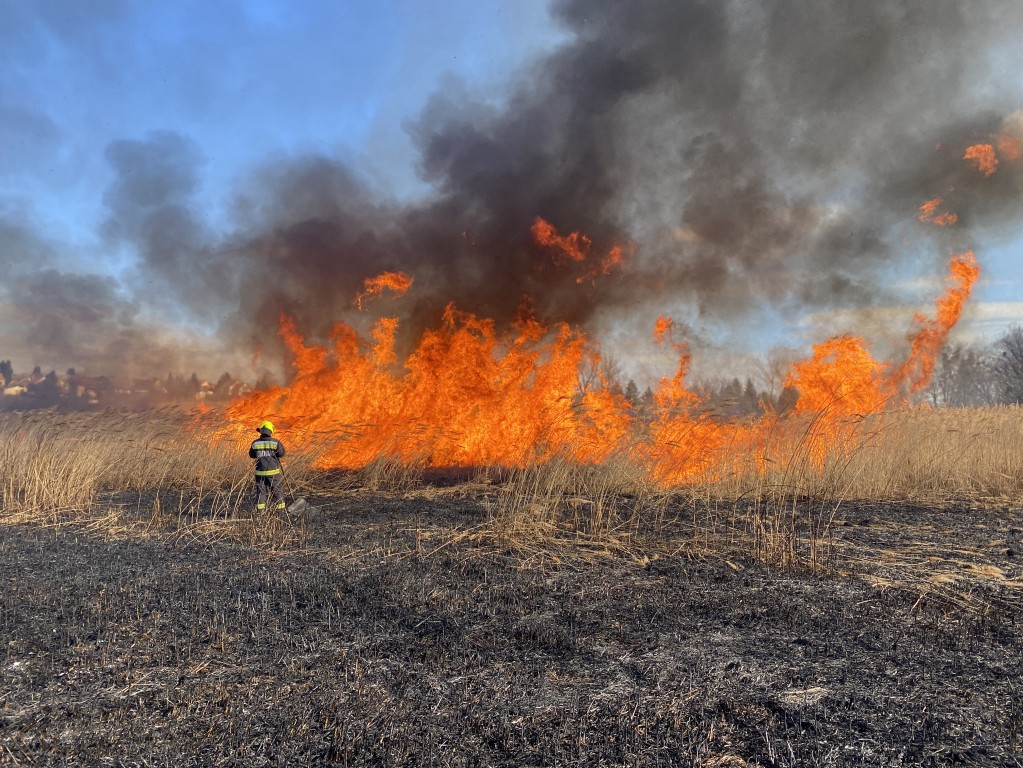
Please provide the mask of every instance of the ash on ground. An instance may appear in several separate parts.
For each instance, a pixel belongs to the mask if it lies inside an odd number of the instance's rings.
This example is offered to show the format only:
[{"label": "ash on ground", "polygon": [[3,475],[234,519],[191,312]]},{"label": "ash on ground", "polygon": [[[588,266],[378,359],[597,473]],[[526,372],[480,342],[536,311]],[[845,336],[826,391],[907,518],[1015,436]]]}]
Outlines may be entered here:
[{"label": "ash on ground", "polygon": [[[478,527],[486,513],[474,498],[392,498],[356,495],[333,500],[310,519],[303,544],[274,551],[230,540],[208,541],[159,535],[109,538],[70,527],[55,530],[26,525],[0,528],[0,624],[4,645],[0,675],[0,765],[221,766],[873,766],[1023,766],[1023,626],[1010,602],[967,593],[965,603],[897,585],[882,556],[860,575],[798,573],[708,556],[530,558],[458,534]],[[991,538],[974,517],[922,510],[872,509],[835,521],[839,562],[843,546],[918,553],[917,566],[931,555],[897,539],[906,528],[899,515],[917,515],[949,551],[963,547],[964,530],[980,542]],[[999,556],[1013,564],[1020,531],[1019,515],[998,518]]]}]

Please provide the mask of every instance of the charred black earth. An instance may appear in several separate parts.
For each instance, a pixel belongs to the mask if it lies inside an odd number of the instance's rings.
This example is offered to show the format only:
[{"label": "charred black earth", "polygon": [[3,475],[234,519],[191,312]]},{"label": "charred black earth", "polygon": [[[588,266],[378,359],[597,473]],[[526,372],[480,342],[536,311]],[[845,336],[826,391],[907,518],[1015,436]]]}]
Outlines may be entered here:
[{"label": "charred black earth", "polygon": [[[0,626],[4,643],[0,676],[0,765],[177,766],[876,766],[1023,766],[1023,630],[1008,588],[999,593],[963,587],[961,600],[897,584],[895,563],[842,576],[840,545],[834,575],[814,575],[711,556],[530,558],[467,535],[485,516],[477,499],[453,496],[433,498],[340,497],[308,520],[307,539],[299,546],[273,550],[238,542],[162,535],[102,536],[73,528],[0,527]],[[1018,552],[1019,516],[999,518],[998,531],[979,530],[975,515],[872,508],[836,520],[833,535],[851,551],[924,551],[923,537],[906,542],[907,516],[952,548],[995,540],[1006,573]]]}]

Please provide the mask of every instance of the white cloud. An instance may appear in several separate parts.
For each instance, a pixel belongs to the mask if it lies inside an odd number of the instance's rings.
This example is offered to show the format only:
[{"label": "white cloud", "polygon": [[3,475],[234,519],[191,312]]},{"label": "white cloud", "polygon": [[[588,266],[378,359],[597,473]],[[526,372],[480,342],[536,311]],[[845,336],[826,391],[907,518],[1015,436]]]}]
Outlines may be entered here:
[{"label": "white cloud", "polygon": [[1015,302],[980,302],[968,305],[964,313],[964,318],[956,329],[955,340],[965,343],[991,343],[1012,326],[1023,325],[1023,302]]},{"label": "white cloud", "polygon": [[[862,336],[867,342],[876,346],[881,354],[891,348],[899,346],[913,329],[914,313],[921,312],[928,318],[931,314],[926,308],[907,306],[888,306],[890,307],[848,308],[806,314],[796,322],[797,327],[807,342],[816,343],[832,336],[847,333]],[[954,343],[991,343],[1013,325],[1023,325],[1023,302],[974,302],[964,308],[963,316],[949,336]]]}]

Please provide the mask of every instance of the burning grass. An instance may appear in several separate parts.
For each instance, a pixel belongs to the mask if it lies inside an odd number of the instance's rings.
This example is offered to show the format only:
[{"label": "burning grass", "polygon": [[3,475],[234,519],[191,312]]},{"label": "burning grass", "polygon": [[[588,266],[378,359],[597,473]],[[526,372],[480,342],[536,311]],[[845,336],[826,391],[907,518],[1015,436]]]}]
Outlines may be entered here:
[{"label": "burning grass", "polygon": [[[844,506],[877,503],[913,503],[941,507],[971,505],[1000,510],[1020,505],[1023,491],[1023,410],[1017,407],[952,410],[916,409],[834,419],[825,414],[776,417],[757,443],[738,440],[703,459],[704,472],[682,484],[667,486],[651,478],[646,448],[625,449],[599,464],[582,464],[565,455],[520,467],[495,466],[445,470],[384,455],[357,471],[323,471],[314,468],[333,443],[317,446],[306,443],[290,451],[284,483],[290,498],[327,496],[360,489],[391,494],[429,493],[430,488],[461,483],[486,488],[487,532],[504,545],[533,547],[544,541],[626,542],[637,549],[677,537],[684,522],[686,540],[701,540],[708,548],[720,546],[719,530],[728,530],[728,556],[746,556],[769,563],[819,569],[828,561],[827,544],[833,518]],[[0,422],[4,466],[2,522],[58,524],[75,521],[112,531],[119,527],[140,531],[174,531],[176,536],[233,537],[270,544],[293,541],[302,521],[253,517],[248,438],[226,439],[222,431],[201,432],[203,422],[170,410],[144,413],[62,414],[51,412],[6,413]],[[687,437],[679,434],[679,445],[666,461],[678,459]],[[678,509],[700,510],[680,521]]]},{"label": "burning grass", "polygon": [[[456,466],[530,468],[564,461],[583,466],[605,466],[625,461],[636,469],[630,473],[663,489],[698,486],[752,473],[760,478],[805,456],[823,468],[832,452],[850,455],[863,433],[857,420],[897,408],[928,383],[949,330],[955,325],[980,273],[972,252],[951,257],[945,293],[936,299],[932,317],[918,312],[907,335],[908,353],[900,363],[876,361],[863,338],[844,334],[814,346],[811,358],[791,365],[785,380],[786,391],[799,393],[787,415],[768,403],[763,418],[741,421],[715,419],[687,381],[691,359],[688,345],[673,341],[674,321],[662,316],[654,326],[655,343],[670,345],[679,358],[675,374],[663,377],[641,409],[603,377],[600,352],[582,331],[565,323],[545,327],[525,305],[513,327],[501,331],[495,322],[448,305],[438,326],[424,330],[415,347],[399,364],[396,341],[399,319],[385,316],[371,323],[368,337],[343,321],[334,325],[329,346],[305,340],[292,317],[281,316],[279,329],[295,368],[290,383],[241,397],[202,424],[221,440],[239,439],[267,416],[287,428],[292,446],[316,453],[315,468],[358,470],[384,457],[406,466],[437,468]],[[585,240],[579,234],[555,240],[559,249],[584,257]]]}]

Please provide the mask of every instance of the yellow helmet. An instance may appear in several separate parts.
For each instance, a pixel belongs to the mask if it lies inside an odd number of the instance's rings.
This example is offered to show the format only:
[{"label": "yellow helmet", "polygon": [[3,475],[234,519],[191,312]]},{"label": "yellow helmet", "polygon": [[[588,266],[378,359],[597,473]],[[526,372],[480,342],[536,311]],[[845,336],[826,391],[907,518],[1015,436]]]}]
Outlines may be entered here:
[{"label": "yellow helmet", "polygon": [[265,431],[272,434],[274,430],[274,426],[272,422],[268,420],[264,420],[258,427],[258,431],[262,432]]}]

